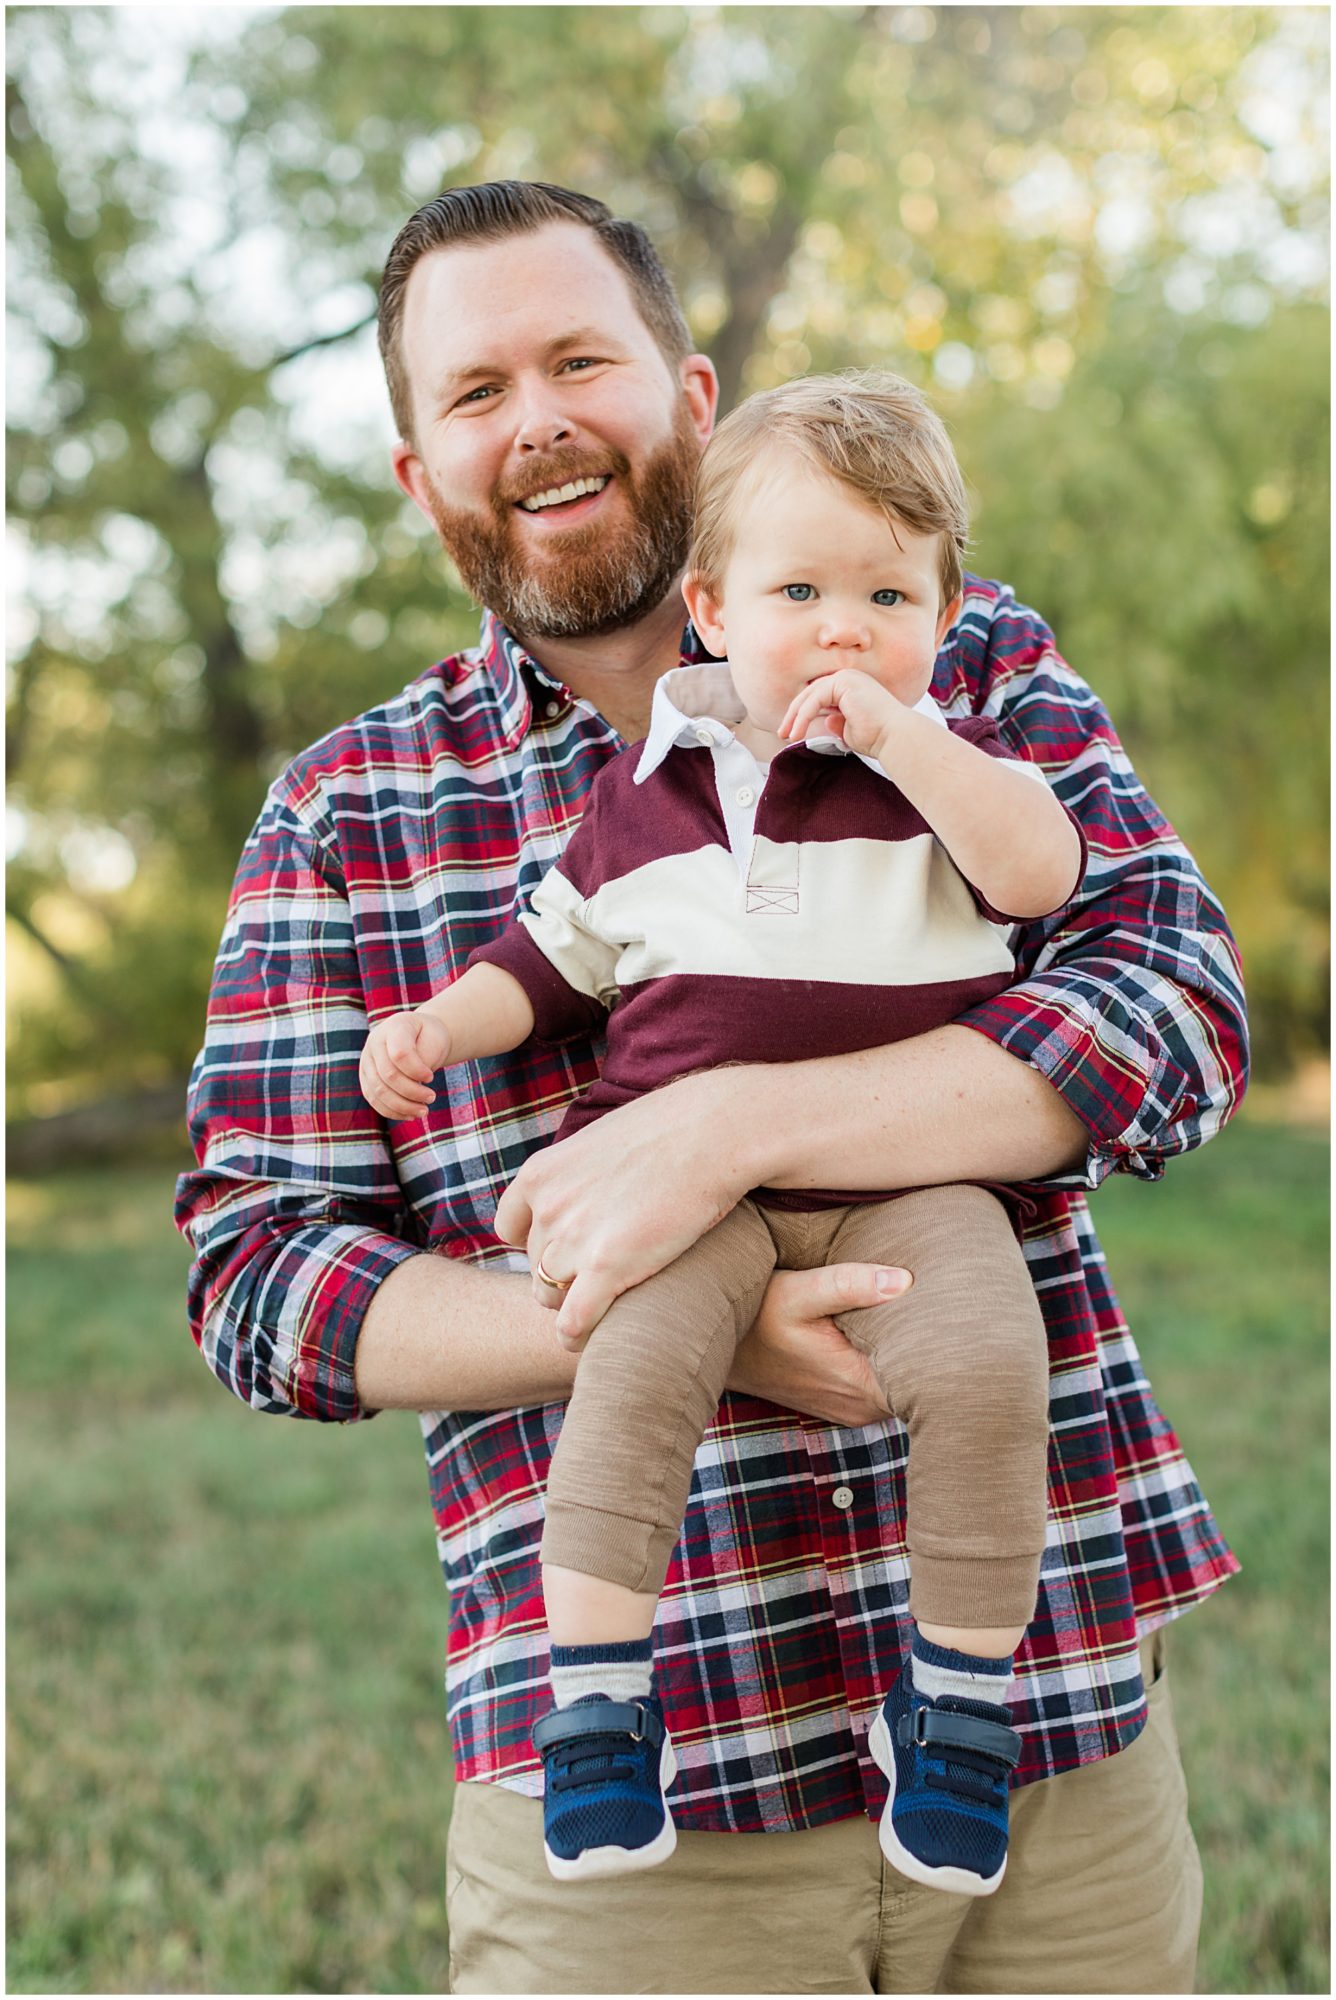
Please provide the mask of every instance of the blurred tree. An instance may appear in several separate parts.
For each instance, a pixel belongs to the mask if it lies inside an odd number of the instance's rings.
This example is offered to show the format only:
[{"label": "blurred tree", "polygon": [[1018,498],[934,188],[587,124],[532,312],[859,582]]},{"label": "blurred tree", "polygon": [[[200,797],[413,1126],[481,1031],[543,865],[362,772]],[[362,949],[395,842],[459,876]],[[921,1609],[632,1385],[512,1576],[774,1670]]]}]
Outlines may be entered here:
[{"label": "blurred tree", "polygon": [[[10,676],[10,782],[17,837],[8,893],[22,953],[42,952],[47,977],[17,1009],[11,1081],[20,1108],[116,1079],[179,1073],[197,1044],[209,964],[236,853],[270,775],[301,745],[469,638],[473,613],[386,472],[389,425],[350,389],[378,375],[369,329],[383,256],[404,215],[444,184],[515,174],[584,186],[647,225],[678,275],[694,330],[719,363],[727,397],[812,368],[890,362],[933,388],[959,432],[981,505],[981,556],[1049,616],[1073,659],[1107,695],[1230,904],[1260,924],[1274,1046],[1300,1050],[1321,1037],[1318,732],[1298,758],[1288,730],[1323,698],[1322,314],[1324,219],[1324,20],[1316,9],[790,7],[786,8],[310,8],[198,15],[188,65],[163,16],[136,9],[10,10],[11,402],[8,505],[27,579]],[[1288,681],[1259,723],[1251,695],[1280,648]],[[1248,813],[1210,784],[1239,778],[1248,752]]]},{"label": "blurred tree", "polygon": [[1261,328],[1185,321],[1153,295],[1116,300],[1105,339],[1079,357],[1059,406],[1043,413],[969,394],[957,403],[951,424],[980,505],[973,562],[987,575],[1004,575],[1053,624],[1064,654],[1096,684],[1141,775],[1189,843],[1226,905],[1241,944],[1264,1072],[1282,1073],[1320,1044],[1328,1003],[1328,418],[1319,384],[1329,364],[1329,316],[1316,304],[1281,305]]}]

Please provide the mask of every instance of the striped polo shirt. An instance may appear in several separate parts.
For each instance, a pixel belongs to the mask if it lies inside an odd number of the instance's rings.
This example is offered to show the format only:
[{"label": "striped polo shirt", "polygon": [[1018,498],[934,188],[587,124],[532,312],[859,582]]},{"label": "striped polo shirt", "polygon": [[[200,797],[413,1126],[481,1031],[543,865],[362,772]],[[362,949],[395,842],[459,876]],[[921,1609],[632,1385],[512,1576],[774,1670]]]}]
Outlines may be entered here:
[{"label": "striped polo shirt", "polygon": [[[558,1136],[680,1076],[721,1064],[790,1062],[881,1046],[937,1028],[997,994],[1015,977],[1012,937],[1022,919],[992,906],[964,878],[927,822],[878,764],[828,734],[783,749],[764,767],[732,730],[745,714],[725,663],[679,667],[658,682],[646,741],[615,758],[596,778],[583,819],[556,863],[500,938],[471,956],[510,971],[530,997],[538,1039],[557,1044],[602,1029],[607,1045],[602,1074],[568,1111]],[[1007,750],[992,717],[947,718],[927,694],[916,709],[957,737],[1046,785],[1042,771]],[[867,1190],[763,1190],[770,1203],[807,1210],[867,1198]]]}]

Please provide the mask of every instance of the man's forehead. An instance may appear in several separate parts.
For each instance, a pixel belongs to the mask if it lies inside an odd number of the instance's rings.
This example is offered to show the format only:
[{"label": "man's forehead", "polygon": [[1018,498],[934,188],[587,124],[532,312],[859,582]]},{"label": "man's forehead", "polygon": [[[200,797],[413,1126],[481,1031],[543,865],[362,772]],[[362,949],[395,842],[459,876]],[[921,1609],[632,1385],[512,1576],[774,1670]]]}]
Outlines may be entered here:
[{"label": "man's forehead", "polygon": [[437,355],[448,347],[450,367],[460,366],[464,349],[480,351],[519,335],[554,343],[585,333],[632,338],[649,336],[625,273],[589,230],[575,224],[560,223],[494,241],[468,242],[432,249],[419,260],[409,278],[405,303],[406,331],[429,343]]}]

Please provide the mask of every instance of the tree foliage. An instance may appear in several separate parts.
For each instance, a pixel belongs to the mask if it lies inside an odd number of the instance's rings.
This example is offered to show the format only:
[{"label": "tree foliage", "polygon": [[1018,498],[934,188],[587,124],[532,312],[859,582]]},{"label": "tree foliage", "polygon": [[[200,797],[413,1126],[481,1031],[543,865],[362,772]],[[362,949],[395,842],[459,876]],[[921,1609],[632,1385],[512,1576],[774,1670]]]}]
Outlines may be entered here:
[{"label": "tree foliage", "polygon": [[17,8],[10,11],[10,519],[25,580],[10,667],[11,926],[20,973],[10,1074],[21,1109],[184,1069],[198,1038],[209,968],[235,856],[271,775],[296,749],[470,637],[472,609],[387,474],[388,405],[364,393],[379,374],[370,327],[385,250],[407,212],[443,185],[514,174],[583,186],[650,228],[677,274],[694,331],[719,361],[726,397],[814,368],[888,363],[924,382],[949,417],[978,500],[978,566],[1013,582],[1108,701],[1151,785],[1199,851],[1244,941],[1266,1056],[1289,1059],[1321,1040],[1325,957],[1322,780],[1326,652],[1324,18],[1318,9],[792,7],[788,8],[309,8],[195,15],[191,37],[151,10]]}]

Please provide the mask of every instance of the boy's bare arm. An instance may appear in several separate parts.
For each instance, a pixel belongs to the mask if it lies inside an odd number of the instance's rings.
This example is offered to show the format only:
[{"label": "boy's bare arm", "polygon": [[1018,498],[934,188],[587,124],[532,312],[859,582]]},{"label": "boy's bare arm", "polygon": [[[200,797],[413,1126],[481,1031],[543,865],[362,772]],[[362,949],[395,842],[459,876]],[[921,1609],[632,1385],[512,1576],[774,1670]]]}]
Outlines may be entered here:
[{"label": "boy's bare arm", "polygon": [[523,986],[509,972],[486,961],[470,966],[457,980],[417,1008],[398,1012],[377,1022],[371,1029],[359,1060],[359,1082],[369,1103],[385,1118],[398,1121],[422,1116],[434,1100],[431,1078],[444,1066],[513,1050],[526,1040],[534,1028],[534,1012]]},{"label": "boy's bare arm", "polygon": [[1019,766],[991,756],[926,717],[898,705],[874,755],[911,804],[918,809],[965,878],[993,908],[1017,919],[1033,919],[1053,913],[1069,900],[1081,875],[1081,843],[1075,828],[1054,793]]},{"label": "boy's bare arm", "polygon": [[1080,875],[1081,843],[1075,829],[1055,795],[1024,768],[993,757],[905,705],[866,673],[847,667],[813,682],[794,700],[780,725],[779,736],[800,741],[821,713],[833,718],[836,731],[852,749],[874,758],[929,825],[963,875],[994,909],[1020,920],[1049,915],[1070,899]]},{"label": "boy's bare arm", "polygon": [[505,1053],[521,1045],[534,1030],[534,1010],[522,985],[507,970],[484,961],[470,966],[457,980],[417,1008],[417,1013],[440,1021],[451,1035],[449,1061],[456,1062]]}]

